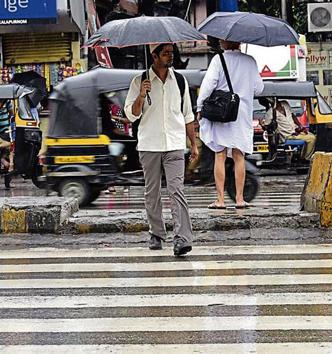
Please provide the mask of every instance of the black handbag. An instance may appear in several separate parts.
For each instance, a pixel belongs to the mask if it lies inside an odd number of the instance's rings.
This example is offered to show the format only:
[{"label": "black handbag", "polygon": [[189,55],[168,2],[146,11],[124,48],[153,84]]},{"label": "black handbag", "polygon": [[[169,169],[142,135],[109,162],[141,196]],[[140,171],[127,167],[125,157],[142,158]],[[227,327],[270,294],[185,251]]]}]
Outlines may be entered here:
[{"label": "black handbag", "polygon": [[225,60],[222,52],[219,54],[229,89],[229,91],[218,90],[214,90],[210,96],[204,100],[202,110],[202,117],[214,122],[219,122],[223,123],[236,121],[238,113],[240,98],[233,90]]}]

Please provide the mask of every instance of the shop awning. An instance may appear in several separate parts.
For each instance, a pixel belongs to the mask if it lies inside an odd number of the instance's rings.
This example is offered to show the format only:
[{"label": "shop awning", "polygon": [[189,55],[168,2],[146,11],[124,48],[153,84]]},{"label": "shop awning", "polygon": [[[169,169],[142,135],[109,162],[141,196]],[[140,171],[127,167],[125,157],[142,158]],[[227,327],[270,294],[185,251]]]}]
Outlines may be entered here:
[{"label": "shop awning", "polygon": [[[0,34],[13,33],[19,33],[28,32],[43,33],[76,32],[84,34],[86,30],[86,11],[85,0],[57,0],[57,23],[51,24],[35,24],[13,25],[0,25]],[[67,7],[69,3],[70,8]]]}]

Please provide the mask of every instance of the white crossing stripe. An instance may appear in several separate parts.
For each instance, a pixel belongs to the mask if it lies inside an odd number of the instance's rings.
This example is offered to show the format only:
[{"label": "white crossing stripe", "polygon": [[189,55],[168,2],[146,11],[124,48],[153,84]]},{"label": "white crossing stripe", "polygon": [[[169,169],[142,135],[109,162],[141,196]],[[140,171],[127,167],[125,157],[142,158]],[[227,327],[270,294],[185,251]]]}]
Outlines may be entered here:
[{"label": "white crossing stripe", "polygon": [[[171,248],[167,247],[162,250],[152,252],[145,247],[133,247],[123,248],[112,247],[100,249],[83,249],[78,250],[50,248],[33,248],[26,250],[8,250],[0,252],[0,259],[41,258],[90,257],[131,257],[166,256],[171,256],[172,252]],[[262,254],[268,254],[272,255],[279,254],[305,254],[332,253],[332,244],[307,244],[289,245],[279,245],[257,246],[250,245],[242,246],[204,246],[194,247],[189,256],[200,255],[224,255],[237,254],[241,255]]]},{"label": "white crossing stripe", "polygon": [[96,308],[105,307],[144,307],[157,306],[164,307],[171,306],[235,306],[254,305],[258,306],[267,305],[314,305],[327,304],[332,305],[332,293],[326,292],[311,293],[259,293],[252,295],[247,295],[234,293],[220,294],[188,294],[138,295],[80,296],[5,296],[1,297],[0,308],[24,309],[43,308],[61,308],[65,309],[74,308],[83,308],[92,307]]},{"label": "white crossing stripe", "polygon": [[111,279],[105,278],[60,279],[48,279],[44,278],[36,279],[0,280],[0,289],[41,288],[85,288],[98,287],[102,288],[107,287],[131,287],[135,288],[140,287],[173,287],[218,286],[264,285],[319,284],[332,284],[332,274],[316,274],[314,275],[300,274],[294,275],[273,275],[215,276],[179,277],[157,277],[135,278],[115,278]]},{"label": "white crossing stripe", "polygon": [[316,343],[247,343],[225,344],[181,344],[177,345],[173,344],[155,344],[151,345],[147,344],[139,345],[132,344],[124,345],[64,345],[58,346],[46,345],[6,346],[0,347],[1,354],[68,354],[125,354],[171,354],[175,353],[188,354],[250,354],[254,353],[263,354],[283,354],[287,353],[302,354],[332,354],[332,343],[326,342],[318,342]]},{"label": "white crossing stripe", "polygon": [[332,330],[332,316],[278,316],[277,322],[275,316],[245,316],[223,317],[219,317],[145,317],[143,321],[141,317],[133,318],[99,318],[93,319],[89,318],[71,319],[45,319],[41,322],[40,319],[8,319],[0,322],[0,332],[6,333],[11,332],[18,332],[20,333],[29,332],[117,332],[147,331],[150,332],[163,330],[167,332],[172,331],[204,331],[259,330],[307,330],[311,329],[322,330]]},{"label": "white crossing stripe", "polygon": [[198,261],[186,262],[180,261],[176,262],[122,263],[72,263],[50,264],[25,264],[23,269],[21,265],[0,265],[0,273],[34,273],[39,272],[43,273],[66,272],[105,272],[109,271],[118,272],[139,272],[143,271],[147,272],[166,271],[189,270],[211,270],[254,269],[275,269],[286,268],[290,269],[323,268],[332,268],[332,259],[323,259],[321,260],[282,260],[260,261]]}]

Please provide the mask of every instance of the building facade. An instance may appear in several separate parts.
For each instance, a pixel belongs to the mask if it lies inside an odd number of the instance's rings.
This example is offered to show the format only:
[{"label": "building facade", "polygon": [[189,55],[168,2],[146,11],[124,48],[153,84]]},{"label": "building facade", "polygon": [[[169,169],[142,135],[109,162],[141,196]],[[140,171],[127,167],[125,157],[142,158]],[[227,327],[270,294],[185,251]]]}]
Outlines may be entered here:
[{"label": "building facade", "polygon": [[75,75],[87,69],[87,60],[84,52],[81,48],[85,38],[87,13],[86,12],[85,0],[45,0],[41,1],[31,0],[5,0],[0,3],[0,83],[7,83],[15,73],[33,70],[45,77],[49,88],[55,85],[66,77]]}]

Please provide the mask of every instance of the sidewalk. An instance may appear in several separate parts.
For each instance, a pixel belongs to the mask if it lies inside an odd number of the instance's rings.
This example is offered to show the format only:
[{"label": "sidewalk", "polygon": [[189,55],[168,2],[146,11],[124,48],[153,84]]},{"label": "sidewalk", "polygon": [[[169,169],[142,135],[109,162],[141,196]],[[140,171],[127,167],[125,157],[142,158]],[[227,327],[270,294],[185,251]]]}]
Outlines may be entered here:
[{"label": "sidewalk", "polygon": [[[257,207],[253,207],[243,210],[239,210],[232,207],[225,210],[191,209],[190,214],[194,231],[218,231],[261,228],[265,229],[280,228],[286,227],[291,229],[304,228],[319,228],[319,219],[318,214],[303,212],[293,209],[293,207],[285,208],[272,208],[268,210]],[[148,231],[148,225],[145,211],[141,210],[80,210],[68,219],[68,223],[63,228],[62,232],[75,234],[94,233],[111,233],[122,232],[126,233],[135,232]],[[167,230],[172,230],[172,223],[170,210],[165,209],[164,214]]]}]

